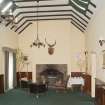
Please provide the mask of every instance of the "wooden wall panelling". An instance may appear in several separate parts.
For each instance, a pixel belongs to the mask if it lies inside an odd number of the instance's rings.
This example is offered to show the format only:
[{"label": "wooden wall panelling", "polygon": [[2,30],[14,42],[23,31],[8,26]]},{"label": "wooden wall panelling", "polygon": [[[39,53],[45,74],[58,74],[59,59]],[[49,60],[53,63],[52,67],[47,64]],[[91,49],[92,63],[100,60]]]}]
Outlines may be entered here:
[{"label": "wooden wall panelling", "polygon": [[95,96],[96,104],[99,105],[105,105],[105,82],[104,82],[100,80],[96,79],[96,85]]},{"label": "wooden wall panelling", "polygon": [[83,76],[83,72],[71,72],[71,77],[79,77]]},{"label": "wooden wall panelling", "polygon": [[91,76],[87,74],[86,74],[83,72],[71,72],[71,77],[78,77],[82,76],[84,79],[85,84],[84,82],[84,84],[83,91],[88,94],[91,95]]},{"label": "wooden wall panelling", "polygon": [[96,95],[95,93],[96,97],[95,96],[96,103],[98,105],[102,105],[102,91],[103,91],[101,87],[96,87]]},{"label": "wooden wall panelling", "polygon": [[89,94],[90,96],[91,94],[91,76],[87,74],[86,73],[83,77],[85,82],[84,85],[84,89],[83,89],[85,93]]},{"label": "wooden wall panelling", "polygon": [[87,74],[86,74],[83,72],[71,72],[71,77],[83,77],[84,79],[84,83],[83,92],[84,92],[89,95],[91,95],[91,76]]},{"label": "wooden wall panelling", "polygon": [[105,87],[104,85],[103,91],[102,100],[102,104],[105,105]]},{"label": "wooden wall panelling", "polygon": [[[17,86],[19,86],[20,82],[19,84],[19,79],[21,74],[21,78],[27,77],[27,72],[20,72],[20,74],[19,73],[18,71],[17,74]],[[32,80],[32,72],[28,72],[28,80]]]},{"label": "wooden wall panelling", "polygon": [[0,93],[4,93],[4,75],[0,75]]}]

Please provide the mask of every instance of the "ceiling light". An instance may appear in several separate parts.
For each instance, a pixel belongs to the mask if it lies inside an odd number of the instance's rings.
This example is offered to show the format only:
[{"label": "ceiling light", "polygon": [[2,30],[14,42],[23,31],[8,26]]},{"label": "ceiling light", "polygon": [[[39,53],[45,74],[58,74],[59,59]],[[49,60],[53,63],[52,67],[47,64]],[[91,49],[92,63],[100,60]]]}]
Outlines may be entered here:
[{"label": "ceiling light", "polygon": [[45,47],[45,44],[44,43],[40,41],[39,36],[39,25],[38,14],[39,2],[38,0],[37,1],[37,22],[36,20],[37,28],[37,36],[35,40],[34,40],[30,46],[31,47],[35,46],[39,48],[41,47]]},{"label": "ceiling light", "polygon": [[2,10],[1,12],[4,13],[13,5],[13,2],[9,2]]},{"label": "ceiling light", "polygon": [[0,0],[0,5],[3,1],[4,0]]}]

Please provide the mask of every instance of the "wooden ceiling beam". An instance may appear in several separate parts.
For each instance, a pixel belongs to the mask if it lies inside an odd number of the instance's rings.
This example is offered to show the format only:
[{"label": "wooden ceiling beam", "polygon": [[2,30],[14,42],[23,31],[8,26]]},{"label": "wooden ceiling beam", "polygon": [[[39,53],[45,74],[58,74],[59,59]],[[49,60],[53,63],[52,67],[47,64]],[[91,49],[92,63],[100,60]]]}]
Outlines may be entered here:
[{"label": "wooden ceiling beam", "polygon": [[[53,18],[49,19],[45,18],[47,19],[38,19],[38,21],[51,20],[71,20],[71,18]],[[29,19],[26,21],[37,21],[37,19]]]},{"label": "wooden ceiling beam", "polygon": [[[85,27],[87,27],[87,25],[83,23],[77,18],[73,15],[72,14],[68,15],[75,19],[77,20],[75,21],[77,21],[82,25]],[[68,18],[54,18],[50,19],[38,19],[38,21],[41,20],[56,20],[65,19],[66,20]],[[20,21],[21,21],[26,18],[31,18],[36,17],[34,16],[28,16],[26,17],[26,16],[20,19]],[[19,26],[15,31],[15,32],[21,28],[25,23],[21,23],[23,24]],[[55,14],[54,16],[56,16]],[[71,19],[70,17],[69,19]],[[62,15],[61,14],[61,16],[62,16]],[[64,16],[65,16],[65,15],[64,14]],[[19,24],[19,23],[18,22],[18,24]]]},{"label": "wooden ceiling beam", "polygon": [[75,19],[85,27],[87,27],[87,25],[86,25],[82,22],[76,17],[73,15],[71,16]]},{"label": "wooden ceiling beam", "polygon": [[[72,10],[49,10],[45,11],[38,11],[38,13],[42,13],[55,12],[61,12],[59,13],[64,12],[72,12],[73,13],[83,20],[84,20],[80,15]],[[37,13],[37,11],[27,11],[23,12],[19,12],[18,15],[17,13],[15,17],[16,19],[19,15],[24,14]],[[84,17],[87,17],[89,19],[91,18],[86,16]]]},{"label": "wooden ceiling beam", "polygon": [[[43,12],[47,13],[50,12],[71,12],[73,10],[49,10],[47,11],[38,11],[40,13],[40,12],[44,13]],[[19,15],[23,14],[36,13],[37,11],[25,11],[27,12],[20,12],[14,17],[17,18],[18,18]],[[4,26],[8,26],[11,22],[9,22]]]},{"label": "wooden ceiling beam", "polygon": [[91,19],[88,15],[84,14],[84,16],[88,18],[90,20]]},{"label": "wooden ceiling beam", "polygon": [[87,21],[76,12],[72,10],[72,14],[73,13],[80,18],[85,22],[88,24],[88,21]]},{"label": "wooden ceiling beam", "polygon": [[5,26],[7,27],[11,22],[12,21],[8,22]]},{"label": "wooden ceiling beam", "polygon": [[[38,14],[38,18],[41,17],[50,17],[63,16],[71,16],[71,14],[57,14],[55,15],[39,15]],[[37,16],[24,16],[15,24],[19,24],[23,19],[28,18],[33,18],[37,17]]]},{"label": "wooden ceiling beam", "polygon": [[73,19],[70,20],[72,21],[77,25],[84,30],[86,30],[86,29]]},{"label": "wooden ceiling beam", "polygon": [[[79,14],[72,10],[53,10],[55,11],[51,10],[49,11],[43,11],[44,12],[62,12],[66,11],[64,12],[68,11],[66,12],[70,11],[73,15],[74,14],[82,20],[87,24],[88,24],[88,21],[87,21],[79,15]],[[16,15],[15,17],[16,19],[19,15],[23,14],[27,13],[26,14],[30,13],[34,13],[34,11],[28,11],[24,12],[21,12]],[[7,26],[10,25],[11,22],[9,22],[5,25]],[[41,11],[39,11],[39,12],[43,12]],[[22,17],[21,21],[23,19]],[[17,22],[17,24],[18,24],[18,23]]]},{"label": "wooden ceiling beam", "polygon": [[33,6],[18,6],[17,4],[17,9],[28,8],[32,8],[45,7],[60,7],[69,6],[69,4],[60,4],[56,5],[45,5]]},{"label": "wooden ceiling beam", "polygon": [[[14,3],[18,3],[21,2],[19,3],[24,2],[34,2],[38,0],[36,0],[14,0]],[[96,7],[96,5],[90,1],[89,4],[93,6],[95,9]],[[40,1],[51,1],[49,0],[39,0]]]},{"label": "wooden ceiling beam", "polygon": [[[16,33],[21,27],[25,26],[23,25],[25,24],[29,21],[37,21],[37,19],[28,19],[30,20],[26,20],[18,27],[17,28],[15,31]],[[70,20],[70,18],[55,18],[51,19],[38,19],[38,21],[45,20]]]},{"label": "wooden ceiling beam", "polygon": [[[71,12],[73,10],[48,10],[44,11],[38,11],[38,13],[48,13],[51,12],[49,13],[56,12],[61,12],[59,13],[64,12]],[[15,17],[16,19],[19,15],[24,14],[37,13],[37,11],[27,11],[23,12],[19,12],[18,15],[17,13]]]},{"label": "wooden ceiling beam", "polygon": [[[43,20],[62,20],[71,19],[71,23],[75,26],[79,28],[78,29],[83,31],[84,32],[83,30],[87,30],[86,29],[88,22],[89,21],[86,21],[91,19],[90,15],[89,17],[88,14],[84,13],[82,13],[78,11],[75,9],[75,11],[71,10],[67,9],[69,10],[52,10],[38,11],[40,13],[41,13],[56,12],[54,13],[59,12],[58,14],[54,14],[48,15],[50,14],[46,15],[39,15],[38,17],[42,18],[43,19],[38,19],[38,21]],[[20,9],[24,8],[28,9],[29,8],[46,7],[67,7],[72,5],[70,5],[70,1],[66,4],[61,4],[51,5],[53,4],[49,5],[50,4],[46,5],[40,5],[39,3],[39,6],[19,6],[18,2],[19,3],[28,2],[34,2],[38,0],[35,0],[14,0],[14,4],[16,5],[16,9]],[[21,25],[20,24],[22,20],[23,21],[25,19],[30,18],[34,18],[38,16],[22,16],[24,17],[20,18],[16,24],[19,24],[21,26],[18,26],[18,28],[14,31],[16,32],[26,24],[29,20],[24,21]],[[19,12],[19,13],[15,15],[15,19],[16,18],[22,14],[36,13],[37,11],[26,11],[24,12]],[[96,5],[90,1],[89,4],[90,5],[94,7],[95,9],[96,7]],[[89,12],[90,14],[94,14],[93,13],[89,8],[85,10],[87,10],[87,12]],[[70,10],[71,14],[61,14],[59,13],[65,12],[69,12]],[[5,26],[11,25],[10,24],[11,22],[8,22]],[[15,26],[16,25],[12,25],[11,29],[13,29]],[[40,1],[51,1],[49,0],[39,0]],[[63,18],[61,17],[64,16],[66,17],[67,15],[67,18]],[[53,17],[51,19],[47,18],[49,17]],[[79,14],[81,14],[84,16],[82,17],[81,15]],[[87,19],[83,18],[84,17],[88,18]],[[37,19],[33,19],[31,20],[35,20]],[[69,18],[68,18],[69,16],[71,17]],[[84,24],[85,21],[86,24]],[[84,22],[82,22],[83,20]],[[43,18],[44,17],[46,18]]]},{"label": "wooden ceiling beam", "polygon": [[87,9],[88,12],[92,14],[94,13],[89,9]]},{"label": "wooden ceiling beam", "polygon": [[27,20],[19,26],[15,31],[16,32],[23,26],[27,23]]},{"label": "wooden ceiling beam", "polygon": [[20,34],[28,27],[33,23],[31,22],[27,24],[18,34]]},{"label": "wooden ceiling beam", "polygon": [[[85,30],[85,28],[83,28],[82,24],[83,26],[83,23],[81,23],[82,25],[81,25],[77,22],[76,22],[77,21],[72,18],[55,18],[53,19],[39,19],[39,21],[44,20],[70,20],[75,21],[75,23],[76,23],[82,28]],[[30,19],[28,20],[27,20],[18,27],[15,32],[20,29],[23,25],[29,21],[37,21],[37,19]],[[88,26],[84,26],[86,27]]]},{"label": "wooden ceiling beam", "polygon": [[[49,20],[72,20],[75,24],[79,26],[79,28],[81,28],[85,30],[85,28],[83,27],[77,22],[74,19],[71,18],[59,18],[59,19],[58,18],[55,18],[55,19],[49,19]],[[15,31],[16,32],[27,23],[28,21],[37,21],[37,19],[30,19],[30,20],[27,20],[18,27]],[[46,20],[46,19],[40,19],[40,20]],[[47,20],[48,20],[48,19]]]},{"label": "wooden ceiling beam", "polygon": [[84,33],[84,30],[83,30],[79,27],[72,21],[71,20],[71,24],[72,24],[78,29],[82,32]]},{"label": "wooden ceiling beam", "polygon": [[12,30],[15,26],[14,24],[10,29]]},{"label": "wooden ceiling beam", "polygon": [[92,5],[95,9],[96,7],[96,5],[90,1],[90,5]]},{"label": "wooden ceiling beam", "polygon": [[[37,17],[50,17],[63,16],[72,16],[72,14],[57,14],[55,15],[40,15]],[[36,17],[38,16],[24,16],[19,20],[18,21],[16,24],[19,24],[22,20],[26,18],[31,18]],[[84,22],[84,20],[85,19],[81,18],[83,20]],[[87,23],[88,23],[86,20],[85,21]]]},{"label": "wooden ceiling beam", "polygon": [[[71,18],[64,18],[66,19],[61,19],[62,20],[70,20],[74,22],[75,22],[76,26],[77,24],[80,29],[81,26],[82,30],[86,30],[86,29],[73,19]],[[37,21],[37,19],[29,19],[31,20],[26,20],[29,21]],[[40,19],[40,21],[44,20],[46,19]],[[53,20],[53,19],[49,19],[49,20]],[[58,20],[56,19],[54,19],[54,20]],[[59,19],[59,20],[60,20],[60,19]]]},{"label": "wooden ceiling beam", "polygon": [[[14,0],[15,3],[28,2],[34,2],[38,0],[35,0]],[[51,1],[49,0],[39,0],[40,1]]]},{"label": "wooden ceiling beam", "polygon": [[[44,7],[58,7],[71,6],[69,2],[68,4],[64,4],[54,5],[45,5],[33,6],[17,6],[17,9],[27,8],[31,8]],[[90,17],[88,15],[84,14],[83,15],[88,19],[90,19]],[[88,9],[87,11],[91,13],[92,13],[92,11]],[[76,9],[76,11],[77,11],[77,10]]]}]

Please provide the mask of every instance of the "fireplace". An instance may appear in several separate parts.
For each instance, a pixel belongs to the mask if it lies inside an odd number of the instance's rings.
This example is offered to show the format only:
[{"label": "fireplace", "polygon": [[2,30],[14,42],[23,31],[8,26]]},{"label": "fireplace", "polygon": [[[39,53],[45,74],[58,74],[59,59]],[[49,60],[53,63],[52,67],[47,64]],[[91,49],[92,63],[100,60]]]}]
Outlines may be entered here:
[{"label": "fireplace", "polygon": [[65,79],[67,75],[67,64],[37,64],[36,67],[36,78],[37,82],[43,81],[45,79],[48,83],[48,87],[50,88],[54,87],[57,80],[65,80]]}]

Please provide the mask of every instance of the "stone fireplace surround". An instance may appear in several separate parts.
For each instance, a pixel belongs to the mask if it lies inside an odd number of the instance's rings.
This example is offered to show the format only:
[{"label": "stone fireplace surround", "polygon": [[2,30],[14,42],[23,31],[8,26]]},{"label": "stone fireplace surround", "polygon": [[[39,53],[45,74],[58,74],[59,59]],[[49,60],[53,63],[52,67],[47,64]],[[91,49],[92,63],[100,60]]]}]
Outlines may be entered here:
[{"label": "stone fireplace surround", "polygon": [[53,87],[55,84],[57,80],[65,80],[67,76],[67,64],[36,64],[36,78],[37,82],[39,82],[43,81],[42,77],[44,77],[48,83],[48,85],[49,87]]}]

